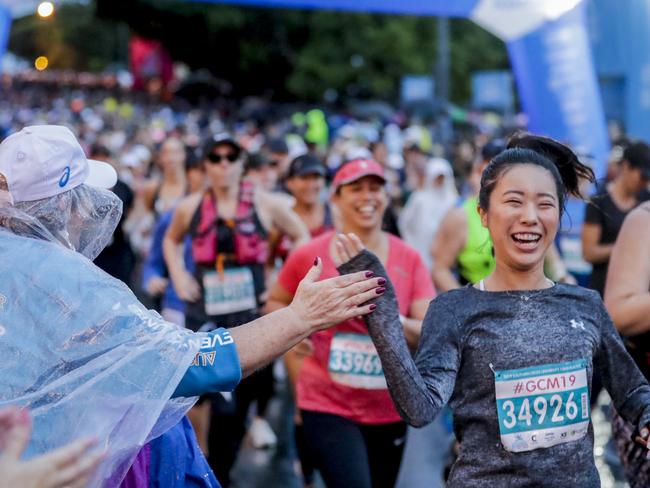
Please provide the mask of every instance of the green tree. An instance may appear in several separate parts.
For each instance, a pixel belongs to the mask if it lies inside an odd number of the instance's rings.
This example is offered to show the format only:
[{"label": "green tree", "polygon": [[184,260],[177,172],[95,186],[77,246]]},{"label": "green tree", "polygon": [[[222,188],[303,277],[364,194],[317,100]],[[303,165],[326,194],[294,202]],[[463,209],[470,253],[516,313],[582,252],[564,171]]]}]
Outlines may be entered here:
[{"label": "green tree", "polygon": [[507,51],[502,41],[469,20],[463,19],[454,19],[451,23],[450,34],[451,40],[450,44],[451,48],[451,73],[450,98],[457,103],[465,103],[471,98],[471,74],[476,71],[481,70],[510,69]]},{"label": "green tree", "polygon": [[[97,0],[89,5],[69,4],[59,7],[53,19],[42,20],[32,16],[17,20],[11,32],[10,50],[29,58],[46,53],[54,68],[101,70],[116,61],[126,65],[129,30],[143,36],[161,40],[174,59],[184,62],[194,69],[207,67],[216,77],[231,82],[234,96],[254,94],[267,95],[276,100],[322,101],[325,93],[335,91],[342,98],[378,98],[396,102],[401,77],[408,74],[432,74],[436,58],[436,18],[423,17],[280,9],[266,9],[173,0]],[[454,19],[451,23],[451,100],[461,104],[469,100],[471,72],[482,69],[503,69],[508,67],[507,53],[502,42],[468,20]]]},{"label": "green tree", "polygon": [[287,82],[289,90],[297,96],[319,100],[327,89],[333,89],[349,95],[395,99],[400,77],[406,74],[431,74],[435,58],[435,19],[427,18],[361,14],[343,14],[335,12],[314,12],[308,17],[309,37],[293,60],[294,69]]}]

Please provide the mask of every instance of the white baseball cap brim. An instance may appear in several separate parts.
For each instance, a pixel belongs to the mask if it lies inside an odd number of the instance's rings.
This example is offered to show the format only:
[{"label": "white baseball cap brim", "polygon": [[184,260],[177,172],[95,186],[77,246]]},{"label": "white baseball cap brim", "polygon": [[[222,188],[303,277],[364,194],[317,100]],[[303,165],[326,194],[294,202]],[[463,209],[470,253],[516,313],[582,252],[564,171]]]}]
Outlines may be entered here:
[{"label": "white baseball cap brim", "polygon": [[64,126],[41,125],[43,126],[30,126],[10,135],[0,143],[0,172],[6,179],[8,190],[14,202],[34,201],[55,196],[83,184],[90,186],[109,189],[115,186],[117,179],[117,173],[111,165],[105,162],[87,159],[82,147],[70,129]]},{"label": "white baseball cap brim", "polygon": [[88,159],[88,174],[83,183],[90,186],[109,189],[114,187],[117,182],[117,173],[111,165],[105,162]]}]

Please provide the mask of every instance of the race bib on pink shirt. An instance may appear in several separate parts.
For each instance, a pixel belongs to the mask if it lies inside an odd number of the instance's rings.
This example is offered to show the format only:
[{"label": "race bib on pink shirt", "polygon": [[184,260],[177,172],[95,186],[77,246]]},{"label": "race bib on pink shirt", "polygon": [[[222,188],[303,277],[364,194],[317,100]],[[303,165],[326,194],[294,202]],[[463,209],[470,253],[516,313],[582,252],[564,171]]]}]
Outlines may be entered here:
[{"label": "race bib on pink shirt", "polygon": [[369,336],[352,333],[336,333],[332,339],[328,365],[330,376],[334,382],[354,388],[373,390],[388,389],[379,356]]}]

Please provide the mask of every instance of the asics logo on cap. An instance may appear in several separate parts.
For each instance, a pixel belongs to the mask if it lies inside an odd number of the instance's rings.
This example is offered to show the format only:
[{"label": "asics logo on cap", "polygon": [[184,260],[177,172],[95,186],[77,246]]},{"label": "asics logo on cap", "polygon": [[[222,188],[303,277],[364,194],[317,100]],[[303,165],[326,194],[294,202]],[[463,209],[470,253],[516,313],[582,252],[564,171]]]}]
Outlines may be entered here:
[{"label": "asics logo on cap", "polygon": [[66,186],[69,181],[70,177],[70,166],[66,166],[64,172],[59,181],[59,186],[62,188]]}]

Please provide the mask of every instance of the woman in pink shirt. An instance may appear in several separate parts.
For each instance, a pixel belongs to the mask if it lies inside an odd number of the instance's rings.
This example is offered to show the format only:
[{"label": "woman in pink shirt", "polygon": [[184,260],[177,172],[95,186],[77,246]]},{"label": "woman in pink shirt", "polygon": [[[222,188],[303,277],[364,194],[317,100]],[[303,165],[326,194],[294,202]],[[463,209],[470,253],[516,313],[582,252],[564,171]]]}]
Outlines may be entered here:
[{"label": "woman in pink shirt", "polygon": [[[379,358],[362,319],[352,319],[311,336],[308,355],[291,350],[285,357],[290,377],[294,384],[307,447],[329,488],[346,487],[364,488],[391,487],[395,484],[403,451],[406,429],[390,398]],[[339,230],[346,233],[352,232],[359,236],[365,245],[380,257],[397,292],[397,298],[406,336],[412,348],[417,347],[422,319],[435,292],[426,267],[416,251],[398,238],[381,230],[382,218],[388,202],[383,169],[375,160],[357,159],[340,166],[333,180],[331,200],[338,210]],[[338,275],[332,257],[335,253],[335,231],[329,231],[294,251],[285,263],[270,294],[269,305],[275,308],[290,303],[298,283],[318,255],[323,261],[323,279]]]}]

